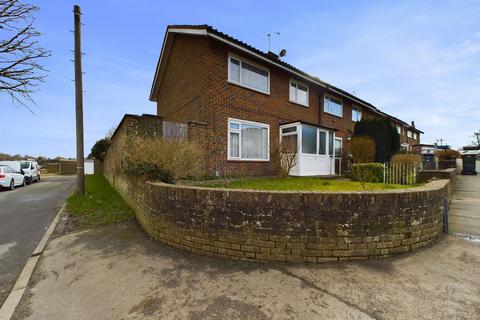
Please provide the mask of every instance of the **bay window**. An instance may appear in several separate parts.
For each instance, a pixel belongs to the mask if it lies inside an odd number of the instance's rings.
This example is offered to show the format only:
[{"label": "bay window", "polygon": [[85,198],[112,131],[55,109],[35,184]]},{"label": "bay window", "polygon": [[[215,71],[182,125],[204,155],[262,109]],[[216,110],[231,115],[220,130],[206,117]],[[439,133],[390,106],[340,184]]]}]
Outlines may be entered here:
[{"label": "bay window", "polygon": [[270,75],[268,69],[262,67],[230,54],[228,58],[228,81],[260,92],[269,94],[270,90]]},{"label": "bay window", "polygon": [[340,117],[343,117],[343,104],[342,100],[333,97],[328,95],[325,95],[324,102],[324,112]]},{"label": "bay window", "polygon": [[228,124],[228,160],[246,160],[269,161],[269,126],[270,125],[247,121],[234,119],[229,119]]},{"label": "bay window", "polygon": [[292,102],[308,107],[309,103],[309,91],[308,87],[296,81],[292,80],[290,80],[289,95],[289,100]]}]

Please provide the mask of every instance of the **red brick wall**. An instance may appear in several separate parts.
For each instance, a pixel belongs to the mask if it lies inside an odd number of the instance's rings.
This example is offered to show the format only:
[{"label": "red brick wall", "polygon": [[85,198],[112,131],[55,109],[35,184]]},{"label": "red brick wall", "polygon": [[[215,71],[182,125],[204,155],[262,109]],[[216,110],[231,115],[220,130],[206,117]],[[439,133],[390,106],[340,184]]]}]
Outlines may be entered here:
[{"label": "red brick wall", "polygon": [[183,35],[174,37],[172,47],[167,63],[157,98],[157,114],[165,120],[176,122],[203,121],[208,117],[205,106],[208,104],[205,88],[209,86],[208,71],[208,41],[206,38]]}]

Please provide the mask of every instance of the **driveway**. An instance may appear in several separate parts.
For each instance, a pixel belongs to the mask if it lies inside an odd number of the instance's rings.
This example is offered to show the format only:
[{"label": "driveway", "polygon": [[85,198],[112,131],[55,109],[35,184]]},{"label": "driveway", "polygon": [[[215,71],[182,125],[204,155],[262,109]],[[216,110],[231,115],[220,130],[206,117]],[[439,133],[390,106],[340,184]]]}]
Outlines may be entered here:
[{"label": "driveway", "polygon": [[43,254],[22,300],[14,315],[13,319],[62,319],[187,319],[226,320],[307,319],[480,319],[480,243],[467,241],[451,236],[443,236],[432,246],[404,256],[354,263],[332,263],[316,265],[296,264],[267,264],[220,260],[193,254],[170,248],[148,238],[135,222],[124,223],[70,234],[52,239]]},{"label": "driveway", "polygon": [[73,189],[74,181],[74,176],[43,176],[41,182],[18,188],[12,191],[0,191],[0,306],[2,305],[9,293],[22,269],[29,258],[57,212],[60,206]]}]

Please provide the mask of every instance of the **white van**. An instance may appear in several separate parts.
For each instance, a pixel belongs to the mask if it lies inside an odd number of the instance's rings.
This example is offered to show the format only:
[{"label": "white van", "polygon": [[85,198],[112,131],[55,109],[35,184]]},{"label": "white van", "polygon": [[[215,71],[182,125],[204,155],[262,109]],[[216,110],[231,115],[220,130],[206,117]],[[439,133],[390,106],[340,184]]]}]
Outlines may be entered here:
[{"label": "white van", "polygon": [[27,184],[30,184],[34,182],[39,182],[40,180],[40,170],[37,162],[32,160],[20,160],[20,167],[23,171],[26,179]]}]

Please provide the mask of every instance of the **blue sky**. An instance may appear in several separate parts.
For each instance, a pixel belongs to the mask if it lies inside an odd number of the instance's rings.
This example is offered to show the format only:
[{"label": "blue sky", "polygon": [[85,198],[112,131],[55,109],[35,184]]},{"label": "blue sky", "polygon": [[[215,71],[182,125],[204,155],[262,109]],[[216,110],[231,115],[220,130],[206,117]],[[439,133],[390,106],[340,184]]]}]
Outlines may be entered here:
[{"label": "blue sky", "polygon": [[[75,2],[82,7],[83,16],[84,85],[85,151],[87,155],[94,142],[116,125],[125,113],[155,113],[155,104],[147,100],[167,24],[209,24],[262,50],[268,50],[267,32],[280,32],[280,37],[273,40],[272,49],[286,48],[288,53],[284,60],[372,103],[382,110],[407,122],[414,120],[417,126],[426,133],[422,138],[422,143],[432,143],[441,138],[456,148],[470,143],[472,134],[480,128],[480,1],[277,1],[126,1],[104,1],[82,0]],[[44,64],[50,71],[47,81],[39,87],[40,91],[34,95],[37,105],[32,107],[35,115],[0,93],[0,108],[2,115],[0,152],[40,155],[73,157],[75,153],[74,92],[72,54],[73,2],[65,1],[32,1],[42,9],[37,15],[37,28],[44,34],[39,41],[54,54]]]}]

